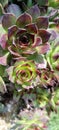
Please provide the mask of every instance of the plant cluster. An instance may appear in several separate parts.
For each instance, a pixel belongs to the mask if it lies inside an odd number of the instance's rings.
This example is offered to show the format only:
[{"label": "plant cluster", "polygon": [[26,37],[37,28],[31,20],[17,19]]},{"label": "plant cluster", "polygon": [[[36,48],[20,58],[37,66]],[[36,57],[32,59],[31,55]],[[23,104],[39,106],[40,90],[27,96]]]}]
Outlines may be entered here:
[{"label": "plant cluster", "polygon": [[[57,89],[59,85],[59,10],[57,4],[56,5],[57,8],[49,7],[49,3],[48,0],[44,0],[43,5],[41,0],[39,1],[41,2],[34,0],[35,1],[30,0],[26,1],[22,0],[17,1],[10,0],[9,3],[4,1],[4,6],[1,0],[0,9],[0,89],[1,97],[0,101],[5,105],[4,107],[8,106],[7,107],[9,112],[9,108],[8,103],[10,102],[8,98],[10,98],[12,94],[12,100],[15,101],[11,104],[14,105],[16,101],[16,110],[17,112],[17,107],[23,111],[21,112],[20,113],[21,119],[24,119],[19,122],[22,126],[18,127],[18,129],[27,130],[33,129],[34,130],[38,130],[45,129],[47,126],[47,122],[48,118],[45,122],[45,119],[43,115],[40,114],[44,111],[48,111],[47,112],[49,115],[52,109],[56,111],[56,104],[58,100],[59,97],[55,95]],[[29,116],[30,118],[28,119],[27,115],[30,113],[26,111],[26,108],[30,110],[30,112],[32,112]],[[27,113],[25,117],[22,118],[22,112]],[[34,117],[32,109],[34,109],[35,117]],[[39,115],[38,118],[36,115],[38,111]],[[20,4],[23,5],[20,9]],[[43,119],[40,119],[42,115]],[[27,121],[27,120],[31,120],[32,121]],[[43,111],[41,109],[42,107]],[[51,6],[51,1],[50,4]],[[55,3],[54,6],[55,7]]]}]

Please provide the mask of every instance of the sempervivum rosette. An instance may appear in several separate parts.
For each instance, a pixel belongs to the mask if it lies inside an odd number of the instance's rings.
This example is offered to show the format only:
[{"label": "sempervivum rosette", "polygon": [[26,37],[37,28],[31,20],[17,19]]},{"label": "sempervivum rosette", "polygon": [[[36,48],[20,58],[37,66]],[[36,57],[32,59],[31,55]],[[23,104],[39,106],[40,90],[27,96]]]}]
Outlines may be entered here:
[{"label": "sempervivum rosette", "polygon": [[49,87],[54,87],[56,85],[57,79],[56,75],[55,75],[54,71],[47,69],[42,69],[41,71],[40,69],[39,76],[39,84],[42,85],[43,85],[43,87],[47,88],[47,87],[51,86]]},{"label": "sempervivum rosette", "polygon": [[[7,37],[7,41],[5,41],[2,43],[3,40],[1,40],[1,41],[0,45],[4,48],[2,49],[6,49],[6,44],[8,44],[7,47],[11,53],[12,54],[16,57],[24,56],[28,54],[32,54],[36,52],[38,50],[39,53],[42,54],[46,53],[49,49],[49,46],[48,41],[50,37],[51,34],[45,29],[47,29],[49,24],[48,17],[42,16],[38,16],[40,15],[40,11],[38,7],[37,6],[36,4],[35,6],[34,6],[26,12],[22,14],[17,18],[14,16],[15,15],[10,13],[4,14],[2,21],[2,25],[3,27],[6,31]],[[33,17],[35,17],[35,21],[34,19]],[[3,35],[2,38],[3,39]]]},{"label": "sempervivum rosette", "polygon": [[31,86],[33,82],[34,80],[35,82],[36,74],[36,68],[35,64],[31,61],[19,61],[15,63],[14,66],[12,66],[9,68],[7,70],[9,77],[9,81],[10,79],[12,83],[13,82],[19,84],[20,84],[24,87]]},{"label": "sempervivum rosette", "polygon": [[53,70],[59,74],[59,38],[58,38],[54,41],[53,42],[51,45],[51,49],[48,53],[47,56],[47,60],[51,69],[52,70]]}]

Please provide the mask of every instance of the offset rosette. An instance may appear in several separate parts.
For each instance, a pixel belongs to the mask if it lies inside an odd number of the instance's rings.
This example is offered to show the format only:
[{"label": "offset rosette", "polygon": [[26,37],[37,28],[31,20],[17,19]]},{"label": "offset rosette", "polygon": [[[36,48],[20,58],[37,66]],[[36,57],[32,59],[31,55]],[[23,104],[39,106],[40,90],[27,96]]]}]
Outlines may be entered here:
[{"label": "offset rosette", "polygon": [[24,87],[29,86],[31,86],[33,82],[34,80],[35,82],[36,74],[36,68],[35,64],[31,61],[19,61],[21,62],[16,62],[14,66],[11,66],[10,69],[9,67],[7,71],[9,76],[9,80],[10,80],[15,83],[20,84]]},{"label": "offset rosette", "polygon": [[[6,30],[7,36],[7,42],[4,40],[5,41],[2,46],[2,40],[0,44],[3,48],[3,49],[8,48],[8,50],[12,53],[10,54],[14,55],[14,58],[20,57],[23,56],[21,57],[26,57],[28,53],[29,54],[32,54],[38,51],[39,54],[43,54],[47,52],[48,51],[50,47],[48,43],[48,41],[50,37],[51,33],[46,30],[48,28],[49,24],[49,22],[48,17],[40,16],[39,16],[40,14],[39,13],[40,11],[37,6],[33,6],[31,9],[26,12],[22,14],[17,18],[14,16],[15,15],[10,13],[4,14],[2,21],[2,25],[5,30]],[[35,17],[35,20],[33,20],[34,18],[32,17]],[[3,35],[2,38],[3,40]],[[7,47],[6,45],[7,43]]]},{"label": "offset rosette", "polygon": [[55,85],[56,85],[57,78],[54,72],[55,71],[53,71],[46,69],[42,69],[41,71],[40,69],[39,76],[39,83],[41,86],[42,84],[44,88],[45,86],[45,88],[49,86],[52,87]]},{"label": "offset rosette", "polygon": [[51,49],[48,53],[47,56],[47,60],[49,64],[51,69],[58,73],[59,73],[59,38],[57,38],[51,45]]}]

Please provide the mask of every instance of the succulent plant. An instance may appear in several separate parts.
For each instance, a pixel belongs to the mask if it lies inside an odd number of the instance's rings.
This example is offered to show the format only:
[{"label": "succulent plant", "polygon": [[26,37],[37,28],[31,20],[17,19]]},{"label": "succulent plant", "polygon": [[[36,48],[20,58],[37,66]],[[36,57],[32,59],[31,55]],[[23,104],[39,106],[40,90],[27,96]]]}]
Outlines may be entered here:
[{"label": "succulent plant", "polygon": [[14,66],[11,66],[11,67],[7,69],[7,71],[9,75],[9,79],[13,82],[19,84],[21,84],[23,87],[32,86],[33,81],[35,81],[36,75],[36,68],[35,64],[31,61],[22,61],[24,60],[16,62]]},{"label": "succulent plant", "polygon": [[44,69],[40,70],[39,77],[40,77],[39,80],[40,85],[43,85],[44,88],[46,88],[50,86],[50,87],[54,87],[56,85],[57,79],[56,75],[55,75],[54,71],[50,70],[47,68],[48,69]]},{"label": "succulent plant", "polygon": [[[55,100],[55,94],[54,92],[57,88],[59,84],[59,33],[59,8],[55,9],[51,7],[48,7],[48,0],[40,0],[42,1],[36,0],[27,0],[25,3],[25,0],[5,0],[7,1],[7,5],[2,3],[2,6],[0,3],[0,96],[3,98],[0,98],[1,103],[6,105],[5,109],[6,108],[9,109],[17,114],[18,118],[20,117],[20,121],[18,120],[17,119],[16,126],[18,121],[20,123],[18,128],[26,130],[24,129],[31,130],[29,129],[38,130],[47,128],[47,124],[48,118],[46,120],[46,114],[44,113],[47,109],[47,111],[49,115],[51,110],[56,110],[55,107],[56,102],[58,99],[58,95]],[[13,110],[14,106],[13,108],[14,103],[16,107],[14,111]],[[22,5],[20,9],[20,4],[21,2],[21,6],[23,2],[23,7]],[[39,117],[36,116],[36,112],[38,116],[38,112],[39,113]]]},{"label": "succulent plant", "polygon": [[51,45],[51,48],[47,55],[47,60],[52,71],[53,69],[55,73],[56,72],[59,76],[59,71],[58,73],[59,69],[59,38],[58,38],[54,40]]},{"label": "succulent plant", "polygon": [[[38,7],[36,5],[36,8],[32,7],[31,9],[26,12],[22,14],[17,18],[13,15],[15,14],[8,13],[4,14],[2,21],[2,25],[5,30],[6,30],[7,39],[7,41],[5,37],[5,42],[3,43],[1,42],[4,40],[1,40],[1,41],[0,45],[3,46],[3,50],[5,48],[6,50],[6,45],[7,44],[7,48],[10,52],[12,54],[16,57],[20,57],[23,56],[21,57],[25,56],[24,57],[28,54],[32,54],[38,51],[39,54],[43,54],[47,52],[49,50],[49,46],[48,41],[51,35],[49,31],[45,30],[48,28],[49,25],[48,18],[49,17],[41,16],[39,16],[39,11]],[[33,16],[37,17],[38,16],[40,17],[37,18],[35,20],[35,22],[33,21],[34,19],[32,16]],[[37,13],[34,15],[34,10]],[[2,36],[2,38],[3,39],[4,36]],[[3,44],[5,43],[6,43],[6,44]]]},{"label": "succulent plant", "polygon": [[[6,71],[6,69],[9,76],[8,80],[9,80],[14,83],[19,84],[23,87],[28,87],[26,86],[32,87],[32,85],[36,83],[38,72],[37,74],[37,69],[41,69],[46,68],[46,61],[44,57],[44,54],[47,53],[50,48],[49,41],[51,34],[47,29],[48,29],[49,25],[49,21],[48,17],[44,16],[40,16],[40,11],[37,5],[35,5],[29,9],[25,12],[21,14],[18,18],[12,13],[6,13],[2,11],[3,15],[2,19],[2,23],[0,27],[1,28],[2,28],[3,33],[1,33],[0,39],[0,43],[1,53],[2,51],[0,58],[0,64],[1,66],[5,66],[4,71],[3,79],[7,77]],[[3,70],[3,67],[2,68]]]}]

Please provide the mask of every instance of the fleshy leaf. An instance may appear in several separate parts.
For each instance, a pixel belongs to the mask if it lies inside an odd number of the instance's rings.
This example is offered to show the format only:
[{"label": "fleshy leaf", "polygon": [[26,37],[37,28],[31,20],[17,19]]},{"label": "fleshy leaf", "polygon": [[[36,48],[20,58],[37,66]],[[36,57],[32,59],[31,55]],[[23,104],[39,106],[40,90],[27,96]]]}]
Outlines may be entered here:
[{"label": "fleshy leaf", "polygon": [[9,27],[13,25],[15,25],[16,21],[16,19],[15,15],[10,13],[6,13],[3,17],[2,21],[2,25],[5,30],[8,30]]},{"label": "fleshy leaf", "polygon": [[58,34],[55,30],[54,32],[54,29],[49,29],[50,34],[51,32],[50,41],[56,40],[55,39],[57,38]]},{"label": "fleshy leaf", "polygon": [[44,62],[43,56],[40,54],[38,54],[37,52],[33,54],[28,56],[28,58],[27,56],[28,60],[32,60],[37,63],[41,63],[40,64]]},{"label": "fleshy leaf", "polygon": [[16,25],[14,25],[9,28],[8,29],[8,39],[9,39],[15,34],[18,29]]},{"label": "fleshy leaf", "polygon": [[7,45],[7,34],[3,34],[2,36],[1,34],[0,41],[0,46],[4,49],[6,49]]},{"label": "fleshy leaf", "polygon": [[42,16],[41,16],[37,18],[36,23],[39,29],[41,28],[44,29],[42,28],[47,29],[49,24],[49,20],[48,17]]},{"label": "fleshy leaf", "polygon": [[32,23],[25,26],[25,27],[29,33],[32,33],[37,34],[38,29],[36,25],[37,24]]},{"label": "fleshy leaf", "polygon": [[39,54],[44,54],[50,50],[50,46],[47,42],[46,44],[42,45],[37,48]]},{"label": "fleshy leaf", "polygon": [[0,76],[4,76],[5,74],[5,70],[6,66],[4,66],[0,65]]},{"label": "fleshy leaf", "polygon": [[55,9],[51,7],[50,7],[48,11],[48,15],[50,20],[53,20],[55,18],[58,13],[57,9]]},{"label": "fleshy leaf", "polygon": [[13,13],[16,17],[20,16],[22,12],[21,11],[21,10],[18,5],[14,4],[10,4],[7,8],[7,12],[9,13]]},{"label": "fleshy leaf", "polygon": [[51,35],[51,33],[43,29],[41,29],[38,31],[38,35],[42,38],[42,42],[44,43],[48,42],[49,39]]},{"label": "fleshy leaf", "polygon": [[37,68],[40,69],[45,69],[47,65],[47,63],[45,59],[44,59],[42,63],[37,64]]},{"label": "fleshy leaf", "polygon": [[40,16],[40,11],[38,6],[36,5],[33,6],[29,9],[26,11],[32,16],[33,20],[34,22],[36,18]]},{"label": "fleshy leaf", "polygon": [[1,57],[0,58],[0,65],[6,66],[7,64],[7,58],[9,54],[9,51],[8,53]]},{"label": "fleshy leaf", "polygon": [[1,76],[0,77],[0,92],[1,92],[3,93],[7,91],[6,86]]},{"label": "fleshy leaf", "polygon": [[10,53],[16,57],[20,57],[20,54],[19,54],[13,50],[14,48],[14,46],[9,46],[8,49]]},{"label": "fleshy leaf", "polygon": [[37,47],[42,44],[42,39],[40,37],[36,37],[34,44],[33,43],[32,47]]},{"label": "fleshy leaf", "polygon": [[54,20],[54,21],[58,26],[59,22],[59,17],[56,17]]},{"label": "fleshy leaf", "polygon": [[19,17],[18,18],[16,22],[16,25],[21,28],[28,24],[30,24],[32,22],[32,18],[31,15],[28,14],[28,13],[24,13]]},{"label": "fleshy leaf", "polygon": [[3,28],[1,24],[0,25],[0,45],[4,50],[6,46],[7,36],[6,32]]},{"label": "fleshy leaf", "polygon": [[25,30],[27,29],[22,28],[18,28],[18,31],[16,33],[16,37],[18,37],[24,33],[28,32]]},{"label": "fleshy leaf", "polygon": [[8,74],[9,78],[9,80],[12,82],[14,82],[14,76],[12,76],[13,70],[13,68],[15,67],[11,66],[7,69],[6,70]]}]

